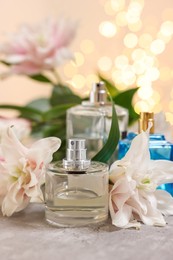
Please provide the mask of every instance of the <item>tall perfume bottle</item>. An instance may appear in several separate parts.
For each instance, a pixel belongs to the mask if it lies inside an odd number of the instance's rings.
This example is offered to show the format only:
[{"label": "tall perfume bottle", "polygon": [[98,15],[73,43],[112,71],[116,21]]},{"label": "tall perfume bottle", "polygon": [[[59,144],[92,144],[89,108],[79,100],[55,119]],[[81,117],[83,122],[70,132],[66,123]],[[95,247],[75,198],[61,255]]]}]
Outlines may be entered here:
[{"label": "tall perfume bottle", "polygon": [[[86,139],[86,145],[88,152],[88,157],[91,158],[102,148],[108,137],[111,125],[112,115],[112,106],[111,102],[108,102],[108,97],[104,82],[94,83],[90,95],[90,101],[83,101],[82,104],[71,108],[67,110],[67,138],[82,138]],[[127,133],[128,119],[128,110],[117,105],[115,107],[117,114],[119,126],[120,131],[123,136],[126,131]]]},{"label": "tall perfume bottle", "polygon": [[[154,131],[154,114],[152,113],[146,112],[142,112],[141,114],[140,112],[139,127],[139,132],[144,131],[148,129],[149,122],[152,122],[153,126],[150,130],[149,143],[149,147],[150,155],[151,159],[156,160],[169,160],[173,161],[173,144],[169,142],[166,140],[164,135],[162,134],[155,134]],[[123,140],[120,140],[119,144],[118,155],[118,159],[119,159],[123,158],[130,147],[131,143],[133,139],[136,135],[136,133],[128,133],[127,138]],[[162,189],[168,191],[173,197],[173,184],[171,183],[167,183],[169,184],[164,184],[158,187],[158,189]]]},{"label": "tall perfume bottle", "polygon": [[45,189],[45,196],[46,206],[45,213],[47,222],[54,225],[67,227],[80,226],[103,222],[107,219],[108,215],[108,166],[103,163],[91,161],[87,159],[86,154],[85,139],[68,139],[68,146],[65,160],[50,164],[46,174]]}]

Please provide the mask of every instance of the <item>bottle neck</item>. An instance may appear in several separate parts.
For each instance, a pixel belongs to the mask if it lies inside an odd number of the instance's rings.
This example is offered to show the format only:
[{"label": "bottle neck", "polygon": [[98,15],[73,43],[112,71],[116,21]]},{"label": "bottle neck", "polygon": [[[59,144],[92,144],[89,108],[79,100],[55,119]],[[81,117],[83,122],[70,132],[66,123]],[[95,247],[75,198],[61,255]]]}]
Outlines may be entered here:
[{"label": "bottle neck", "polygon": [[147,131],[145,130],[149,129],[149,133],[152,134],[154,134],[154,114],[152,113],[146,112],[142,112],[144,113],[140,113],[140,118],[138,122],[138,132],[141,133],[143,131]]},{"label": "bottle neck", "polygon": [[81,105],[82,103],[82,106],[88,107],[86,106],[91,107],[99,107],[110,106],[113,104],[110,102],[92,102],[88,100],[89,101],[82,101]]}]

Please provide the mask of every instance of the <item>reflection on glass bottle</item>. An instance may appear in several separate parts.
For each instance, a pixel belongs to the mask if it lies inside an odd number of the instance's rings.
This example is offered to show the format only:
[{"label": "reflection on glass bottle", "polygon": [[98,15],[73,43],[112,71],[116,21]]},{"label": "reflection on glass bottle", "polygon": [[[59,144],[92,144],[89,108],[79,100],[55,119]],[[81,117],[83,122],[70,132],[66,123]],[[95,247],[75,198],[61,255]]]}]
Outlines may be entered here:
[{"label": "reflection on glass bottle", "polygon": [[51,224],[61,226],[80,226],[103,222],[107,219],[108,215],[108,167],[106,164],[98,162],[92,162],[86,158],[85,139],[69,139],[66,158],[62,161],[51,164],[46,173],[45,191],[46,211],[46,220]]},{"label": "reflection on glass bottle", "polygon": [[[152,122],[153,124],[152,128],[150,129],[149,144],[150,157],[154,160],[169,160],[173,161],[173,144],[167,141],[164,136],[163,134],[154,134],[154,113],[144,112],[140,113],[139,126],[139,132],[147,130],[149,122]],[[119,144],[118,155],[118,159],[119,159],[123,158],[130,147],[131,143],[133,139],[136,135],[135,133],[128,133],[127,138],[123,140],[120,140]],[[173,197],[173,184],[171,183],[167,183],[169,184],[164,184],[158,187],[158,189],[162,189],[168,191]]]},{"label": "reflection on glass bottle", "polygon": [[[105,86],[103,82],[95,83],[90,94],[90,101],[83,101],[82,104],[71,108],[67,110],[67,138],[82,138],[86,139],[86,145],[88,152],[88,157],[91,158],[102,148],[108,137],[110,129],[112,117],[112,106],[110,101],[109,103]],[[114,106],[116,110],[119,124],[120,131],[122,135],[127,131],[128,119],[128,110],[117,105]]]}]

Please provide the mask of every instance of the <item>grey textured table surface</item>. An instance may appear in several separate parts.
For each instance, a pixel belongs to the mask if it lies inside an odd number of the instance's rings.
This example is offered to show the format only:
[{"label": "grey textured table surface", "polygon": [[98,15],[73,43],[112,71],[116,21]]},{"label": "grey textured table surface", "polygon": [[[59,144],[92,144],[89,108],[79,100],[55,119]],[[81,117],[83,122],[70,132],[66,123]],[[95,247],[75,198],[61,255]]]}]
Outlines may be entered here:
[{"label": "grey textured table surface", "polygon": [[109,220],[105,225],[98,227],[72,228],[57,228],[50,226],[45,222],[44,215],[44,205],[40,204],[30,204],[28,208],[10,218],[5,218],[0,215],[0,260],[52,260],[56,259],[61,260],[71,259],[80,260],[93,260],[97,259],[101,260],[118,259],[122,260],[126,259],[143,260],[173,260],[173,217],[167,218],[168,225],[164,228],[143,226],[140,230],[131,229],[127,230],[119,229],[111,225]]}]

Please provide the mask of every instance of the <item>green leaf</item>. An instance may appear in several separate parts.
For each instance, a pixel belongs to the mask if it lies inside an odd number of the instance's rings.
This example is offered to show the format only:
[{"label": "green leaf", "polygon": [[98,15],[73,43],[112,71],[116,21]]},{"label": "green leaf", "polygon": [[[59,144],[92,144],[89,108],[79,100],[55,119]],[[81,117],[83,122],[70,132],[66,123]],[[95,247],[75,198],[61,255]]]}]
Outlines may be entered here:
[{"label": "green leaf", "polygon": [[114,83],[105,78],[100,74],[98,75],[100,79],[100,80],[104,82],[108,91],[112,97],[113,97],[120,93],[120,91],[115,87]]},{"label": "green leaf", "polygon": [[54,86],[51,97],[50,98],[50,102],[52,106],[54,106],[62,104],[67,104],[72,103],[77,104],[81,103],[81,98],[72,92],[69,87],[61,85],[58,85]]},{"label": "green leaf", "polygon": [[26,106],[32,108],[36,109],[42,112],[49,111],[47,110],[51,109],[50,103],[49,99],[45,98],[38,98],[40,99],[36,99],[27,104]]},{"label": "green leaf", "polygon": [[29,76],[31,79],[41,82],[46,83],[51,83],[52,84],[51,80],[47,77],[42,74],[37,74]]},{"label": "green leaf", "polygon": [[[51,83],[52,85],[52,82],[49,78],[42,74],[37,74],[28,76],[30,78],[37,81],[45,83]],[[1,60],[0,59],[0,63],[5,64],[3,65],[10,66],[14,64],[11,64],[5,61]]]},{"label": "green leaf", "polygon": [[97,161],[104,162],[102,163],[107,163],[115,151],[118,143],[120,134],[119,131],[118,121],[115,109],[114,103],[112,101],[112,120],[111,127],[108,138],[106,143],[103,147],[92,159],[92,160]]},{"label": "green leaf", "polygon": [[74,94],[72,90],[67,86],[66,85],[58,84],[59,85],[55,85],[53,91],[55,91],[55,94],[61,95],[66,94]]},{"label": "green leaf", "polygon": [[[46,76],[42,74],[37,74],[28,76],[30,78],[37,81],[44,83],[51,83],[52,85],[52,81]],[[7,66],[11,66],[14,65],[3,60],[0,60],[0,64],[1,63]]]},{"label": "green leaf", "polygon": [[135,111],[133,107],[132,102],[134,95],[138,89],[139,88],[132,88],[134,89],[130,89],[126,91],[122,92],[117,95],[113,97],[112,98],[115,103],[128,109],[129,113],[129,124],[131,124],[136,121],[139,117],[137,113]]},{"label": "green leaf", "polygon": [[124,91],[122,92],[117,89],[112,82],[108,80],[101,75],[99,73],[99,78],[103,81],[104,81],[107,88],[109,92],[113,99],[114,103],[128,109],[129,113],[129,125],[130,125],[135,122],[138,118],[139,117],[137,113],[135,112],[132,104],[132,100],[134,95],[138,89],[139,88],[128,89],[130,90]]},{"label": "green leaf", "polygon": [[3,104],[5,105],[0,105],[0,109],[10,109],[19,111],[22,114],[19,116],[25,117],[23,118],[29,119],[34,121],[38,121],[42,120],[42,114],[39,110],[32,108],[24,106],[19,106],[15,105]]},{"label": "green leaf", "polygon": [[64,120],[59,119],[54,122],[51,122],[37,123],[33,126],[32,131],[33,129],[32,133],[36,136],[40,136],[40,138],[51,136],[57,136],[61,138],[61,136],[65,136],[66,135],[65,126],[65,120]]},{"label": "green leaf", "polygon": [[42,127],[43,137],[56,136],[60,138],[61,140],[65,138],[66,136],[65,125],[61,123],[63,122],[61,122],[59,123],[58,121],[57,124],[47,125],[43,126],[45,127],[43,129]]},{"label": "green leaf", "polygon": [[43,114],[44,120],[49,120],[60,117],[61,116],[66,114],[66,110],[71,107],[75,105],[76,104],[65,104],[61,105],[55,106],[47,111]]}]

